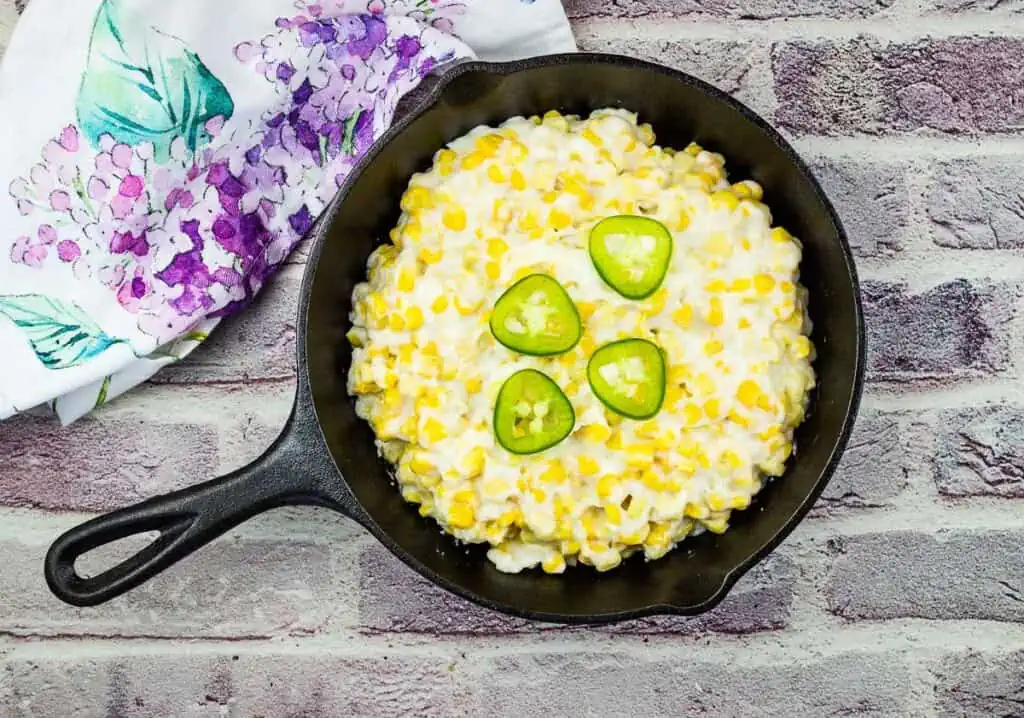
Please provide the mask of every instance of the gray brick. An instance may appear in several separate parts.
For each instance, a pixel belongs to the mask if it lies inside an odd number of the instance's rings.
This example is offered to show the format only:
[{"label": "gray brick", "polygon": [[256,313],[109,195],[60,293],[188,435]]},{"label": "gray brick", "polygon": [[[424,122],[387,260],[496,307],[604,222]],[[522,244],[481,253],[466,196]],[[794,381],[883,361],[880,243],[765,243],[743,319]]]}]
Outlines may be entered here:
[{"label": "gray brick", "polygon": [[3,424],[0,438],[0,505],[52,509],[103,510],[117,507],[198,482],[197,472],[217,464],[218,434],[214,425],[175,421],[174,410],[168,410],[161,418],[107,414],[100,417],[87,417],[63,429],[54,418],[19,416]]},{"label": "gray brick", "polygon": [[932,461],[936,484],[941,494],[958,497],[986,495],[1019,498],[1024,498],[1024,454],[1021,450],[1024,445],[1024,409],[1018,406],[998,404],[942,413],[937,421],[941,432],[937,441],[939,448]]},{"label": "gray brick", "polygon": [[270,380],[289,380],[295,376],[296,340],[296,325],[299,292],[302,278],[302,267],[288,267],[273,278],[259,294],[253,304],[240,313],[224,320],[211,334],[209,338],[183,361],[166,367],[150,380],[154,383],[185,383],[246,382]]},{"label": "gray brick", "polygon": [[1009,13],[1024,13],[1024,0],[925,0],[921,9],[925,11],[962,12],[998,11]]},{"label": "gray brick", "polygon": [[910,292],[906,285],[871,281],[862,284],[865,307],[869,354],[868,366],[869,378],[876,380],[944,380],[991,375],[1006,370],[1010,364],[1006,325],[1013,318],[1020,291],[1016,285],[976,285],[965,279],[957,279],[921,292]]},{"label": "gray brick", "polygon": [[796,133],[839,135],[850,133],[879,133],[925,129],[956,134],[1017,132],[1024,122],[1024,103],[1019,102],[1019,78],[1024,69],[1024,39],[999,37],[962,37],[890,44],[864,38],[847,41],[797,41],[781,43],[773,47],[773,62],[779,106],[776,119],[784,128]]},{"label": "gray brick", "polygon": [[685,646],[671,657],[616,653],[548,654],[503,657],[469,668],[475,672],[464,678],[481,686],[470,699],[470,715],[565,716],[627,716],[704,715],[728,718],[747,716],[899,716],[920,715],[912,711],[911,675],[907,666],[892,655],[860,653],[831,656],[826,659],[751,666],[744,661],[713,663],[685,658]]},{"label": "gray brick", "polygon": [[[366,631],[383,632],[439,634],[492,634],[570,630],[555,624],[540,624],[506,616],[476,606],[435,587],[377,545],[367,549],[360,562],[362,581],[359,606],[360,624]],[[781,628],[788,625],[797,570],[789,558],[778,554],[751,571],[718,608],[697,618],[660,617],[624,623],[605,629],[617,633],[671,633],[698,634],[708,631],[727,633],[747,633]]]},{"label": "gray brick", "polygon": [[1020,550],[1024,531],[978,531],[944,532],[934,535],[910,531],[893,531],[888,533],[843,537],[832,540],[830,548],[836,555],[826,588],[829,610],[847,619],[879,619],[902,618],[999,620],[1019,622],[1024,620],[1024,554]]},{"label": "gray brick", "polygon": [[843,158],[822,158],[812,162],[812,168],[838,212],[847,232],[854,252],[860,256],[871,257],[891,255],[902,250],[904,243],[904,232],[909,220],[909,196],[904,165],[890,162]]},{"label": "gray brick", "polygon": [[1017,651],[1008,654],[994,655],[973,652],[948,657],[935,672],[937,688],[939,715],[961,718],[993,718],[997,716],[1012,717],[1024,715],[1024,651]]},{"label": "gray brick", "polygon": [[756,62],[748,43],[719,40],[690,40],[676,41],[654,40],[641,34],[624,32],[618,27],[614,34],[593,34],[585,32],[579,33],[578,42],[581,50],[618,53],[646,59],[670,66],[693,75],[731,94],[742,94],[751,81],[748,76]]},{"label": "gray brick", "polygon": [[933,241],[939,246],[962,249],[1024,249],[1024,181],[1016,158],[963,159],[937,164],[933,169],[926,197],[926,212],[930,222]]},{"label": "gray brick", "polygon": [[565,8],[570,19],[578,21],[594,18],[685,18],[693,16],[707,16],[737,19],[761,19],[803,17],[869,17],[891,6],[895,0],[565,0]]},{"label": "gray brick", "polygon": [[862,410],[846,450],[837,471],[815,506],[815,513],[828,513],[836,509],[888,506],[907,487],[911,463],[907,443],[907,430],[901,414]]},{"label": "gray brick", "polygon": [[134,653],[120,657],[64,658],[54,655],[42,660],[16,660],[5,667],[13,695],[0,705],[0,714],[14,718],[95,718],[100,715],[121,718],[153,718],[197,716],[244,716],[248,718],[327,718],[417,716],[451,716],[460,714],[452,689],[451,661],[443,657],[354,657],[323,652],[285,653],[268,646],[258,654],[235,652],[228,645],[212,655],[209,650],[170,656]]},{"label": "gray brick", "polygon": [[[226,536],[132,592],[99,607],[78,610],[61,603],[48,590],[41,574],[47,543],[12,539],[0,540],[0,565],[4,565],[4,581],[0,583],[0,631],[25,636],[144,636],[214,638],[311,635],[322,631],[328,622],[345,621],[344,606],[354,603],[354,574],[348,569],[346,548],[328,542],[316,543],[300,539],[261,539]],[[145,545],[145,541],[134,539],[83,557],[81,570],[91,576]]]}]

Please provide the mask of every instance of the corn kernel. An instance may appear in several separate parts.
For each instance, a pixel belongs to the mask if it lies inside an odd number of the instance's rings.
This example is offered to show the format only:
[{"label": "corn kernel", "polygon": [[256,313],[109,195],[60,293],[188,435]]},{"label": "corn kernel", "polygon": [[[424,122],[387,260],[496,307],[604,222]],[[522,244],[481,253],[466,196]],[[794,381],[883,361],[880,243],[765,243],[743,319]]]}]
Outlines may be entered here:
[{"label": "corn kernel", "polygon": [[464,316],[470,316],[476,313],[480,305],[480,301],[470,304],[463,303],[460,297],[457,294],[454,301],[457,311]]},{"label": "corn kernel", "polygon": [[486,455],[485,451],[483,447],[477,446],[472,449],[463,459],[461,467],[465,475],[469,478],[474,478],[480,475],[483,471],[485,463]]},{"label": "corn kernel", "polygon": [[389,318],[388,327],[391,331],[401,332],[406,328],[405,321],[402,316],[397,313],[392,313]]},{"label": "corn kernel", "polygon": [[405,314],[405,324],[409,330],[414,330],[419,329],[424,324],[424,316],[422,310],[416,306],[411,306],[406,309]]},{"label": "corn kernel", "polygon": [[706,319],[709,324],[713,326],[721,326],[724,322],[725,318],[723,305],[721,300],[717,297],[711,297],[710,304]]},{"label": "corn kernel", "polygon": [[565,559],[561,554],[555,553],[544,560],[541,565],[543,572],[550,574],[556,574],[564,572],[566,565]]},{"label": "corn kernel", "polygon": [[796,357],[802,359],[807,358],[810,354],[811,348],[811,344],[806,336],[798,336],[793,342],[793,351]]},{"label": "corn kernel", "polygon": [[718,209],[724,209],[731,212],[738,208],[739,201],[736,195],[731,190],[720,190],[711,195],[712,206]]},{"label": "corn kernel", "polygon": [[448,513],[448,521],[450,525],[457,529],[468,529],[474,524],[475,518],[475,513],[471,505],[458,503],[460,504],[453,504]]},{"label": "corn kernel", "polygon": [[518,191],[526,190],[526,181],[522,172],[518,169],[512,169],[509,180],[512,188]]},{"label": "corn kernel", "polygon": [[782,243],[788,243],[793,241],[793,237],[788,231],[781,227],[776,227],[770,231],[770,238],[773,242]]},{"label": "corn kernel", "polygon": [[683,329],[689,328],[692,321],[693,313],[693,307],[689,304],[683,304],[682,306],[674,311],[671,316],[674,323],[678,326]]},{"label": "corn kernel", "polygon": [[738,329],[748,329],[752,326],[750,321],[745,317],[740,317],[737,322]]},{"label": "corn kernel", "polygon": [[754,408],[757,404],[758,399],[762,393],[757,383],[748,379],[742,382],[737,389],[736,396],[741,403],[748,408]]},{"label": "corn kernel", "polygon": [[609,498],[613,493],[618,483],[618,477],[612,474],[606,474],[599,479],[596,486],[596,493],[602,498]]},{"label": "corn kernel", "polygon": [[426,264],[431,265],[440,262],[443,257],[443,253],[442,250],[424,246],[419,249],[418,258]]},{"label": "corn kernel", "polygon": [[690,518],[701,519],[708,517],[709,511],[706,506],[698,504],[692,502],[688,502],[685,507],[684,511],[684,515]]},{"label": "corn kernel", "polygon": [[559,483],[564,482],[567,478],[566,472],[561,462],[556,460],[550,462],[545,470],[539,476],[540,480],[553,483]]},{"label": "corn kernel", "polygon": [[733,280],[729,287],[729,291],[734,292],[746,292],[751,288],[752,284],[751,279],[744,277]]},{"label": "corn kernel", "polygon": [[593,145],[597,147],[602,147],[604,143],[600,136],[589,127],[587,127],[582,131],[581,136]]},{"label": "corn kernel", "polygon": [[621,523],[622,519],[622,510],[620,506],[615,504],[607,504],[604,508],[607,521],[612,524],[617,525]]},{"label": "corn kernel", "polygon": [[452,231],[464,231],[467,225],[467,220],[465,210],[461,207],[457,205],[453,205],[445,208],[442,217],[442,221],[445,227]]},{"label": "corn kernel", "polygon": [[539,503],[546,501],[547,497],[547,493],[542,489],[538,488],[531,489],[531,494],[534,500]]},{"label": "corn kernel", "polygon": [[751,502],[750,496],[740,494],[732,497],[729,502],[729,508],[742,510],[748,508]]},{"label": "corn kernel", "polygon": [[757,274],[754,278],[754,286],[756,291],[761,294],[768,294],[775,288],[776,284],[775,280],[771,275],[763,274]]},{"label": "corn kernel", "polygon": [[415,285],[415,275],[412,269],[406,267],[399,271],[397,282],[397,287],[400,291],[408,293],[414,289]]},{"label": "corn kernel", "polygon": [[711,420],[717,420],[721,415],[721,408],[719,400],[713,398],[706,401],[703,406],[704,414]]},{"label": "corn kernel", "polygon": [[423,428],[423,434],[432,444],[443,440],[448,436],[446,429],[437,419],[430,417],[425,422]]},{"label": "corn kernel", "polygon": [[707,356],[714,356],[723,351],[725,345],[719,340],[713,339],[706,342],[704,346],[704,351]]},{"label": "corn kernel", "polygon": [[496,262],[488,262],[485,266],[485,274],[490,280],[495,281],[501,276],[501,266]]},{"label": "corn kernel", "polygon": [[444,312],[448,308],[449,302],[447,297],[443,295],[439,295],[432,303],[431,306],[432,311],[439,314]]},{"label": "corn kernel", "polygon": [[584,454],[579,456],[578,460],[578,467],[579,473],[585,476],[591,476],[597,473],[600,467],[596,460],[589,456]]},{"label": "corn kernel", "polygon": [[581,427],[580,432],[581,437],[586,441],[597,444],[604,444],[611,436],[612,432],[608,427],[601,424],[589,424]]},{"label": "corn kernel", "polygon": [[554,207],[551,211],[548,217],[548,226],[553,229],[558,230],[562,230],[572,225],[572,219],[570,215]]}]

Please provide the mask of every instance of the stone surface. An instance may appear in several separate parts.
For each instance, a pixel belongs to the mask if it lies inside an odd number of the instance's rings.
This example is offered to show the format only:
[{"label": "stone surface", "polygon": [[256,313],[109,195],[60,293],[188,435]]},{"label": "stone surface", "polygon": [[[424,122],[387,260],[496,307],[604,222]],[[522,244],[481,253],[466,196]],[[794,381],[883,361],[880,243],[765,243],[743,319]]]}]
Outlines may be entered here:
[{"label": "stone surface", "polygon": [[848,619],[889,619],[893,618],[970,619],[1018,622],[1024,620],[1024,556],[1019,549],[1024,531],[945,531],[935,534],[894,530],[890,532],[837,538],[831,546],[836,556],[826,590],[830,611]]},{"label": "stone surface", "polygon": [[1024,650],[1001,655],[987,656],[974,652],[948,657],[935,672],[938,685],[938,705],[941,715],[960,716],[967,718],[992,718],[996,716],[1024,716]]},{"label": "stone surface", "polygon": [[1024,410],[1018,406],[996,404],[962,411],[952,411],[941,414],[937,422],[942,432],[938,441],[939,448],[932,463],[936,484],[943,495],[958,497],[991,495],[1024,499],[1024,454],[1021,450],[1024,445]]},{"label": "stone surface", "polygon": [[571,19],[582,22],[594,18],[644,18],[655,19],[686,18],[692,16],[706,16],[736,19],[761,19],[807,17],[828,17],[843,18],[870,17],[892,6],[895,0],[617,0],[564,0],[565,9]]},{"label": "stone surface", "polygon": [[934,243],[938,246],[959,249],[993,249],[1016,250],[1024,248],[1024,177],[1015,158],[990,158],[986,159],[962,159],[936,164],[932,169],[926,196],[926,210]]},{"label": "stone surface", "polygon": [[1024,114],[1019,78],[1024,70],[1024,39],[1013,37],[955,37],[890,44],[866,36],[851,40],[797,40],[778,43],[773,49],[773,66],[779,107],[776,118],[785,128],[795,133],[838,135],[850,133],[880,134],[924,129],[951,134],[1016,133],[1023,124]]},{"label": "stone surface", "polygon": [[882,380],[944,380],[998,374],[1011,366],[1006,325],[1016,314],[1017,288],[973,283],[965,279],[954,279],[923,291],[912,291],[904,284],[867,281],[862,284],[868,338],[870,378]]}]

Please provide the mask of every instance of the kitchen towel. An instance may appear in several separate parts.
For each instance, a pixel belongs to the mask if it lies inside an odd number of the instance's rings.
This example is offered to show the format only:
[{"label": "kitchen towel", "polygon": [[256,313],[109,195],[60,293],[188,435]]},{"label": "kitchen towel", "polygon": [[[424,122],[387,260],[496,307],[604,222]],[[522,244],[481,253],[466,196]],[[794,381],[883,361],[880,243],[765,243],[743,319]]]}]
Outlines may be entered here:
[{"label": "kitchen towel", "polygon": [[33,0],[20,20],[0,70],[0,418],[49,402],[66,425],[195,350],[224,316],[242,310],[315,222],[357,159],[389,125],[399,99],[437,66],[472,58],[499,61],[576,49],[567,20],[559,0],[173,0]]}]

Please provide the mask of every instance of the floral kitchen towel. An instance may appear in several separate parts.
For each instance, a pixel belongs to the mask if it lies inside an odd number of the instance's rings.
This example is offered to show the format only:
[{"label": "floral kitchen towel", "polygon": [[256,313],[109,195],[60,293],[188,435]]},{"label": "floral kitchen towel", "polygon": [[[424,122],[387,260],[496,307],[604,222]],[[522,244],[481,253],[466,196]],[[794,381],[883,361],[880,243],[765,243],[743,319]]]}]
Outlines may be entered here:
[{"label": "floral kitchen towel", "polygon": [[0,68],[0,419],[49,401],[66,424],[144,380],[197,347],[224,316],[244,308],[326,207],[355,161],[389,125],[399,99],[437,66],[469,58],[501,60],[576,49],[559,0],[148,0],[33,0],[23,16]]}]

